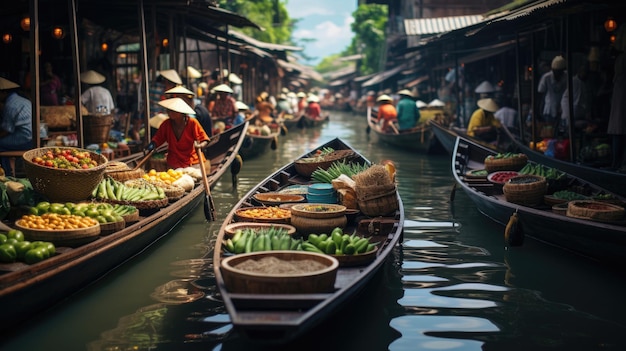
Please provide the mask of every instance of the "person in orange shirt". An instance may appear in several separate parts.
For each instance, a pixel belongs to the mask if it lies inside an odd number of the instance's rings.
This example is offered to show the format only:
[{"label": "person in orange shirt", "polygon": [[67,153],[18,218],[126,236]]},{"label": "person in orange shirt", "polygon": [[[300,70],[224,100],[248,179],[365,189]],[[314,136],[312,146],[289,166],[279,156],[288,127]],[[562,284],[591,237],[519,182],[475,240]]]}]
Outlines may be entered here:
[{"label": "person in orange shirt", "polygon": [[385,94],[378,97],[377,101],[379,104],[378,113],[377,117],[376,122],[380,127],[383,132],[388,133],[397,133],[397,128],[392,124],[397,121],[397,111],[395,107],[392,103],[393,99]]},{"label": "person in orange shirt", "polygon": [[298,92],[296,96],[297,96],[298,99],[297,104],[297,112],[300,114],[304,114],[307,104],[306,98],[307,96],[305,92]]},{"label": "person in orange shirt", "polygon": [[314,119],[320,119],[321,117],[321,107],[319,103],[319,99],[316,95],[312,94],[307,99],[308,104],[306,108],[305,109],[305,114],[311,118]]},{"label": "person in orange shirt", "polygon": [[273,118],[274,111],[274,107],[271,102],[268,101],[269,95],[266,91],[262,91],[256,99],[255,106],[257,113],[255,124],[260,125],[270,123],[274,121],[274,116]]},{"label": "person in orange shirt", "polygon": [[[209,138],[197,119],[188,117],[196,113],[182,98],[176,97],[160,101],[159,105],[165,108],[168,114],[169,118],[162,122],[152,140],[146,148],[146,151],[150,151],[166,142],[168,143],[168,149],[166,158],[167,166],[174,169],[187,167],[196,164],[201,163],[195,151],[196,146],[203,148],[208,145]],[[205,168],[210,167],[210,163],[205,161]]]}]

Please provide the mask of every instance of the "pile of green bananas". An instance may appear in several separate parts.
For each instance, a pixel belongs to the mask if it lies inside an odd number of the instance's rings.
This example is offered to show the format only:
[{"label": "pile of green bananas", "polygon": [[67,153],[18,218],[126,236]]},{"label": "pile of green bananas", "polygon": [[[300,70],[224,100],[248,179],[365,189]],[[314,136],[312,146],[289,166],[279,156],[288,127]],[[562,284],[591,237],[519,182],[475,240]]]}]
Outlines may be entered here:
[{"label": "pile of green bananas", "polygon": [[226,251],[235,254],[263,251],[280,250],[302,250],[303,239],[294,239],[288,233],[285,228],[273,227],[256,229],[250,228],[238,229],[235,233],[232,238],[227,239],[224,246]]},{"label": "pile of green bananas", "polygon": [[551,179],[558,180],[566,178],[566,173],[563,172],[551,167],[545,166],[541,164],[536,164],[528,163],[517,173],[521,174],[536,175],[545,177],[547,179]]},{"label": "pile of green bananas", "polygon": [[332,231],[330,235],[326,234],[310,234],[307,241],[302,244],[302,248],[306,251],[322,253],[334,255],[352,255],[366,253],[374,250],[375,244],[370,243],[370,238],[360,237],[354,234],[350,235],[343,233],[342,229],[337,227]]},{"label": "pile of green bananas", "polygon": [[92,192],[92,197],[99,199],[117,200],[134,202],[137,201],[141,201],[160,200],[165,198],[166,196],[164,189],[148,182],[142,182],[142,186],[128,186],[110,177],[105,177]]}]

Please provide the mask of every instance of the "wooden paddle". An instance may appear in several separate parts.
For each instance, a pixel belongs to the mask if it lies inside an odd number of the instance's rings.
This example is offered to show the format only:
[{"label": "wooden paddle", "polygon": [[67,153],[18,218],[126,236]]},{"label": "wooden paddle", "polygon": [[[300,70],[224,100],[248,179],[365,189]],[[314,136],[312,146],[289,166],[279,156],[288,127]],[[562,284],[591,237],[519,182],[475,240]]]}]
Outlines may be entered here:
[{"label": "wooden paddle", "polygon": [[132,170],[133,171],[134,171],[142,167],[145,163],[151,156],[154,153],[155,149],[152,149],[140,160]]},{"label": "wooden paddle", "polygon": [[203,180],[203,184],[205,189],[204,214],[207,221],[215,221],[215,206],[211,195],[210,188],[207,175],[206,170],[204,166],[204,156],[201,150],[200,146],[195,146],[195,150],[200,162],[199,163],[200,168],[202,175]]},{"label": "wooden paddle", "polygon": [[371,130],[370,123],[369,123],[371,116],[371,107],[368,106],[367,109],[367,115],[366,117],[368,122],[367,125],[366,130],[366,134],[369,134]]}]

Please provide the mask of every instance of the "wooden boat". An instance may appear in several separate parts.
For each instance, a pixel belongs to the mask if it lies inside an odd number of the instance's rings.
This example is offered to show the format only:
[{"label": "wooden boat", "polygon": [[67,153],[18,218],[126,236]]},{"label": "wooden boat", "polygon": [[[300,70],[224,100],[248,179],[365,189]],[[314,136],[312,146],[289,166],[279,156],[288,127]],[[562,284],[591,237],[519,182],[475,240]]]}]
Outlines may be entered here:
[{"label": "wooden boat", "polygon": [[367,131],[374,131],[380,141],[393,146],[425,153],[435,152],[440,146],[431,129],[428,123],[423,123],[409,130],[396,133],[383,132],[376,123],[372,112],[367,118],[368,124]]},{"label": "wooden boat", "polygon": [[300,124],[303,118],[303,114],[302,113],[299,113],[291,115],[285,117],[280,120],[283,126],[284,125],[286,128],[290,129],[292,128],[301,127]]},{"label": "wooden boat", "polygon": [[329,121],[330,115],[328,112],[322,112],[320,118],[313,118],[310,116],[306,114],[304,114],[299,123],[301,123],[302,126],[307,128],[311,128],[318,127],[327,122]]},{"label": "wooden boat", "polygon": [[269,125],[271,132],[269,135],[263,135],[251,132],[252,129],[257,127],[250,127],[242,145],[239,151],[239,153],[244,160],[248,160],[254,158],[271,150],[275,150],[277,147],[278,138],[281,132],[280,125],[276,124]]},{"label": "wooden boat", "polygon": [[457,136],[463,137],[483,146],[498,151],[509,151],[511,147],[509,138],[499,138],[496,144],[487,143],[467,135],[465,129],[454,127],[449,127],[444,125],[438,121],[434,120],[430,120],[429,123],[433,133],[443,148],[448,154],[452,154],[456,141]]},{"label": "wooden boat", "polygon": [[505,127],[503,132],[510,141],[516,151],[525,153],[530,160],[558,169],[593,183],[600,184],[605,188],[626,197],[626,173],[622,173],[614,171],[559,159],[554,157],[547,156],[542,152],[535,150],[524,144]]},{"label": "wooden boat", "polygon": [[[339,266],[333,292],[328,293],[308,294],[283,294],[279,295],[263,294],[250,294],[232,293],[227,290],[221,268],[221,260],[227,256],[224,252],[226,227],[235,220],[235,212],[239,209],[257,205],[254,201],[254,194],[281,190],[290,185],[310,183],[310,179],[298,175],[293,162],[279,169],[248,192],[233,208],[226,218],[216,240],[213,263],[217,286],[235,329],[247,337],[253,339],[263,339],[267,341],[287,340],[295,338],[329,318],[353,298],[355,294],[364,289],[368,283],[401,241],[403,231],[404,213],[400,198],[396,191],[399,208],[394,214],[388,217],[375,218],[363,217],[363,221],[355,220],[354,224],[348,224],[344,232],[363,226],[380,228],[379,234],[385,238],[380,244],[374,260],[361,266],[349,267]],[[331,147],[336,150],[352,149],[340,139],[334,139],[318,148]],[[356,162],[371,163],[357,152]],[[301,157],[311,157],[312,152]]]},{"label": "wooden boat", "polygon": [[[95,240],[77,247],[58,247],[56,255],[35,264],[29,265],[20,262],[12,263],[0,263],[0,303],[3,307],[3,317],[0,321],[0,329],[4,331],[19,327],[21,323],[67,298],[143,251],[152,244],[166,235],[196,207],[204,198],[205,191],[203,185],[199,185],[176,201],[145,216],[140,215],[139,220],[118,231],[104,236],[100,236]],[[244,139],[247,122],[218,135],[218,140],[207,148],[206,153],[211,163],[209,182],[211,186],[228,170],[238,154],[238,150]]]},{"label": "wooden boat", "polygon": [[[484,158],[496,152],[464,138],[457,137],[452,162],[452,170],[456,181],[475,204],[480,212],[489,218],[504,226],[508,224],[513,214],[517,213],[518,220],[522,227],[515,227],[522,230],[525,235],[549,244],[590,258],[605,263],[622,263],[626,249],[626,224],[625,220],[613,221],[606,221],[583,219],[553,212],[552,206],[545,204],[534,206],[526,206],[506,201],[502,188],[484,179],[478,179],[468,176],[469,171],[485,168]],[[566,181],[563,188],[579,192],[583,189],[591,198],[610,197],[612,203],[623,206],[625,199],[598,186],[566,173]]]}]

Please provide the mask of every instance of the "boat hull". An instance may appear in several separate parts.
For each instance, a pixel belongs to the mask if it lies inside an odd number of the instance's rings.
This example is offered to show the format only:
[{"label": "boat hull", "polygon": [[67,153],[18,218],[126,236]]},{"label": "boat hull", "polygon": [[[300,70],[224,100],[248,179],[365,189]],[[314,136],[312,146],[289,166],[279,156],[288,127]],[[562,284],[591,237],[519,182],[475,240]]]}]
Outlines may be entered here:
[{"label": "boat hull", "polygon": [[[235,205],[225,221],[218,235],[213,258],[216,282],[234,328],[240,333],[250,339],[272,342],[283,342],[296,338],[320,324],[339,310],[363,289],[401,242],[403,230],[404,216],[401,199],[396,192],[399,209],[389,216],[385,217],[386,221],[373,219],[372,226],[379,228],[376,238],[381,240],[377,255],[371,263],[365,265],[352,267],[338,267],[334,292],[311,294],[283,294],[279,295],[230,293],[227,289],[222,275],[220,262],[223,257],[223,247],[225,240],[225,227],[234,221],[234,214],[237,209],[256,205],[252,197],[259,192],[275,191],[283,187],[294,184],[306,184],[309,180],[297,174],[294,163],[290,163],[268,177],[251,190]],[[339,139],[335,139],[317,148],[330,147],[336,150],[351,149]],[[359,155],[361,161],[371,163],[360,155]],[[354,224],[349,228],[356,229],[358,225]],[[311,152],[301,157],[312,156]]]},{"label": "boat hull", "polygon": [[[607,223],[570,217],[552,212],[548,205],[534,207],[524,206],[506,201],[500,189],[494,188],[492,184],[473,182],[467,180],[463,175],[470,169],[480,169],[483,165],[480,160],[493,152],[474,144],[466,139],[458,137],[452,158],[452,172],[457,182],[482,214],[503,226],[507,225],[513,213],[517,214],[523,233],[527,236],[551,245],[603,263],[611,264],[622,262],[626,248],[626,226],[622,223]],[[593,187],[597,192],[607,194],[611,192],[588,183],[580,179],[572,178],[571,184],[575,184],[580,186]],[[623,201],[624,198],[615,197]]]}]

